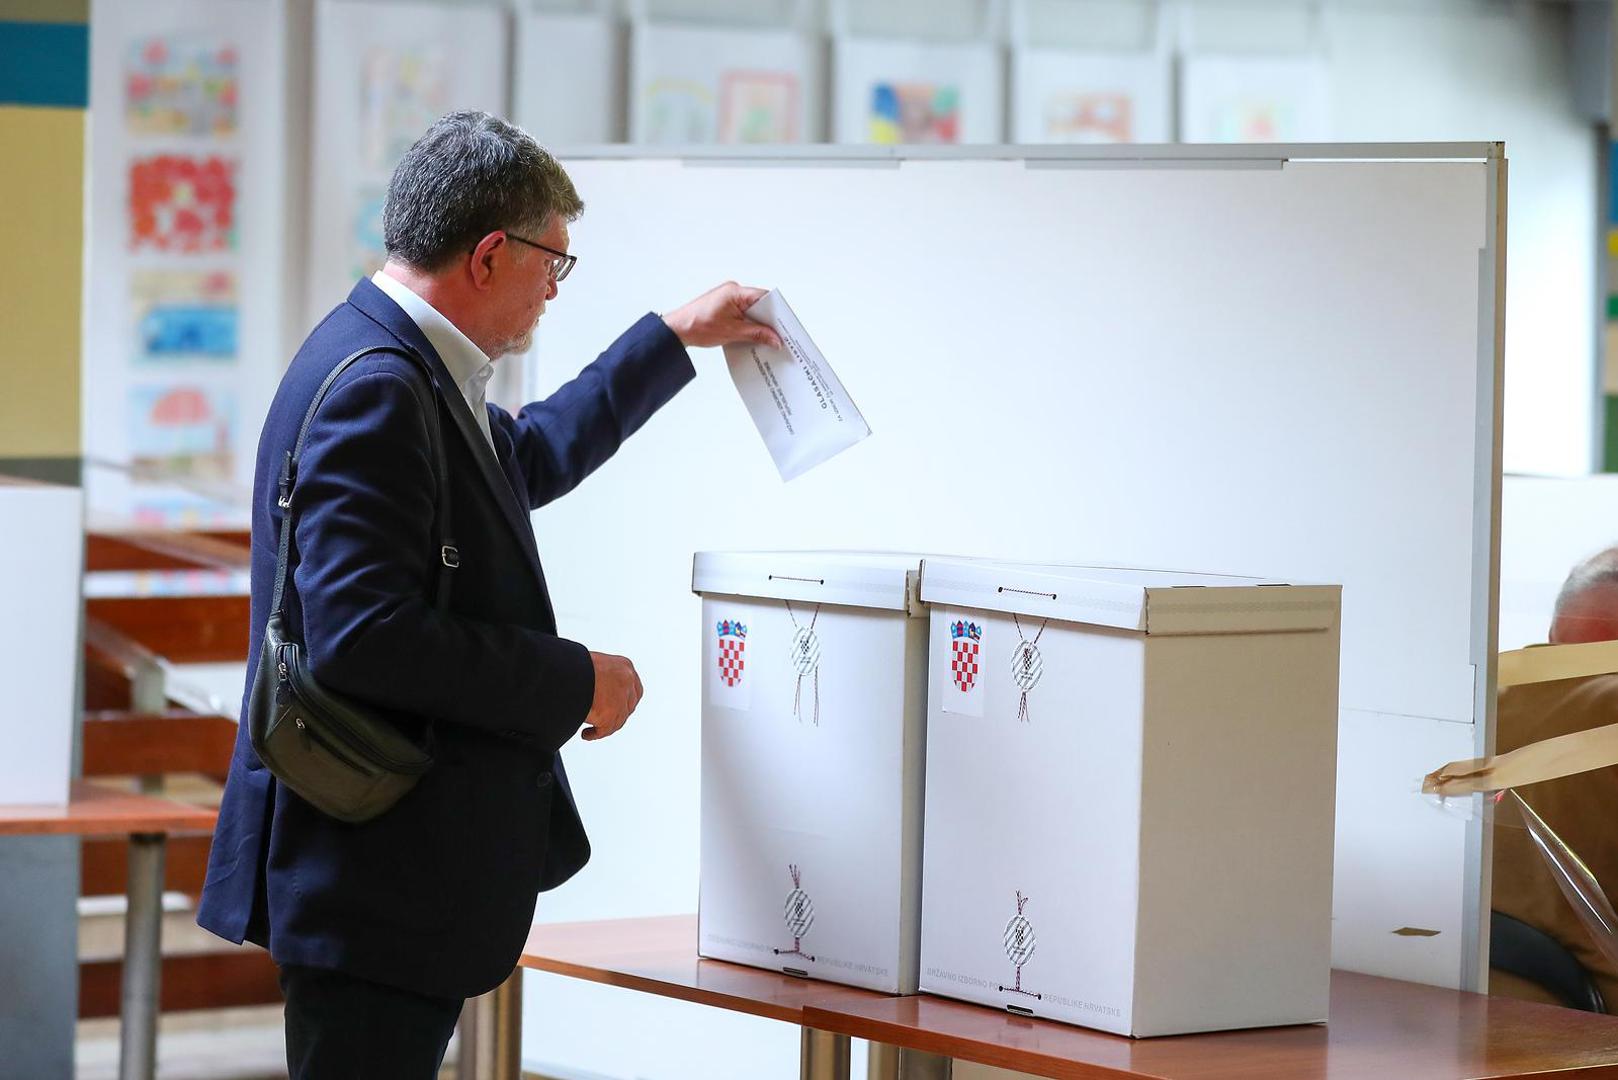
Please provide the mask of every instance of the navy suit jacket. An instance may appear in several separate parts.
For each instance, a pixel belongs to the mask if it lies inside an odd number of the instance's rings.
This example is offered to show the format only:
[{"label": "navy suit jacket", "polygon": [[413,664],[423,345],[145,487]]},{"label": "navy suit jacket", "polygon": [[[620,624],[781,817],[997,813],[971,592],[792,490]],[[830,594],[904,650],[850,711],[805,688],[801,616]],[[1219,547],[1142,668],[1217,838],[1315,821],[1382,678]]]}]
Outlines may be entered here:
[{"label": "navy suit jacket", "polygon": [[459,556],[448,614],[436,610],[435,488],[426,407],[434,404],[418,367],[396,354],[374,354],[352,365],[329,390],[309,430],[294,492],[295,523],[286,604],[290,631],[303,639],[314,676],[331,689],[397,713],[402,723],[433,721],[438,742],[436,764],[393,809],[365,824],[346,824],[323,815],[272,779],[251,747],[243,714],[210,855],[198,922],[223,938],[264,944],[277,962],[327,968],[427,994],[466,998],[492,989],[512,972],[529,928],[538,891],[558,885],[584,866],[590,850],[558,752],[581,726],[594,696],[594,672],[585,646],[559,637],[528,512],[571,490],[695,375],[678,338],[653,314],[642,318],[573,381],[514,418],[490,406],[493,454],[438,355],[411,318],[367,279],[310,334],[293,360],[270,407],[258,448],[252,529],[252,625],[246,686],[252,686],[272,590],[281,513],[276,503],[279,470],[319,384],[341,359],[367,345],[405,346],[423,357],[436,376]]}]

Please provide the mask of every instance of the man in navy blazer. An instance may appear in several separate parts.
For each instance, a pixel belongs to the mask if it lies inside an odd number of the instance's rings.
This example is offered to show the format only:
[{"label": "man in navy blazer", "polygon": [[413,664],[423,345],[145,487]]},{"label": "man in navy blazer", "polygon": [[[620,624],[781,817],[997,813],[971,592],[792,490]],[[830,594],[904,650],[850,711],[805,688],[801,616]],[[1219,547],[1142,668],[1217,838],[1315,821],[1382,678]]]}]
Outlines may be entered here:
[{"label": "man in navy blazer", "polygon": [[[743,313],[763,292],[725,284],[663,318],[648,313],[566,386],[513,417],[483,401],[494,359],[527,350],[540,315],[574,265],[567,228],[583,205],[561,166],[522,131],[484,113],[445,116],[408,151],[391,179],[384,219],[388,264],[325,317],[295,354],[269,410],[258,449],[252,532],[252,630],[246,686],[252,688],[276,565],[279,469],[319,385],[345,356],[373,344],[412,350],[434,373],[436,395],[408,357],[377,352],[352,365],[333,383],[310,425],[296,480],[286,608],[290,636],[303,642],[314,678],[333,691],[435,727],[436,764],[392,809],[361,825],[331,819],[276,782],[239,731],[211,851],[198,922],[221,937],[265,945],[282,971],[289,1070],[294,1078],[434,1077],[464,999],[491,990],[512,973],[531,922],[537,893],[560,884],[584,866],[590,851],[558,751],[576,732],[591,740],[617,732],[641,698],[634,665],[559,636],[528,513],[577,486],[695,375],[684,347],[776,339]],[[459,563],[447,612],[431,602],[442,560],[434,541],[436,494],[428,409],[439,409]]]}]

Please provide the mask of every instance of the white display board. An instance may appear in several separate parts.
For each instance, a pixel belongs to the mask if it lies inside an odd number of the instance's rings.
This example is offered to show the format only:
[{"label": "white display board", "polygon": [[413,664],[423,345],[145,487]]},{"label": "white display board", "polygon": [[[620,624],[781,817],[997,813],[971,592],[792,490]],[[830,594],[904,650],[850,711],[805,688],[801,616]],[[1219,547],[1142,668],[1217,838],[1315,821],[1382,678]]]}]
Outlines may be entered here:
[{"label": "white display board", "polygon": [[728,29],[637,21],[631,31],[630,140],[641,144],[739,144],[807,142],[820,139],[822,90],[821,50],[815,38],[793,30]]},{"label": "white display board", "polygon": [[83,546],[83,494],[80,489],[12,481],[0,476],[0,608],[13,616],[0,622],[0,675],[7,687],[8,705],[0,715],[0,741],[7,749],[0,757],[0,804],[66,804],[70,791],[74,737],[78,722],[82,606],[80,586]]},{"label": "white display board", "polygon": [[319,0],[315,14],[314,116],[310,185],[305,325],[311,327],[346,296],[356,280],[379,269],[383,262],[382,215],[388,181],[403,152],[440,116],[459,109],[476,109],[506,115],[508,13],[495,7],[369,0]]},{"label": "white display board", "polygon": [[609,149],[566,157],[588,211],[571,229],[579,264],[538,330],[536,393],[559,384],[646,310],[666,310],[726,278],[780,288],[869,418],[874,436],[790,485],[779,482],[714,351],[695,356],[700,378],[596,477],[534,518],[563,633],[636,660],[648,693],[622,735],[570,749],[569,765],[596,855],[578,881],[541,900],[542,919],[689,911],[695,902],[700,642],[685,585],[691,551],[720,548],[927,549],[1037,562],[1184,568],[1342,583],[1344,592],[1334,963],[1451,986],[1475,980],[1480,847],[1465,822],[1430,809],[1415,793],[1422,772],[1484,745],[1491,708],[1498,455],[1497,213],[1501,160],[1487,143],[1432,146],[998,149],[973,158],[947,150],[823,148],[657,160]]},{"label": "white display board", "polygon": [[93,8],[88,211],[83,377],[83,425],[91,520],[155,527],[237,525],[246,519],[258,431],[281,370],[282,268],[287,255],[282,220],[289,173],[285,155],[285,9],[281,0],[162,0],[136,5],[100,0]]}]

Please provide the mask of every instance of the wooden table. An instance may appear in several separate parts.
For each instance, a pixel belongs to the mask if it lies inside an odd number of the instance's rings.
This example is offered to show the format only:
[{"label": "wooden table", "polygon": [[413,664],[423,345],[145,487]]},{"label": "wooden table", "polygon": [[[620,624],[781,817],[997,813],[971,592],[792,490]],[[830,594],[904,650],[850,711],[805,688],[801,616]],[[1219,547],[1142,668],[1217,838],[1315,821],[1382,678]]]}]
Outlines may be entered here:
[{"label": "wooden table", "polygon": [[[849,1035],[807,1024],[805,1014],[811,1005],[852,1006],[890,999],[878,993],[697,957],[695,915],[665,917],[534,925],[520,959],[520,966],[791,1023],[802,1028],[799,1071],[804,1080],[846,1080],[849,1069]],[[917,1056],[906,1073],[907,1080],[925,1080],[930,1063]],[[881,1070],[870,1073],[870,1080],[894,1080],[896,1073]],[[898,1056],[889,1054],[896,1069]]]},{"label": "wooden table", "polygon": [[521,966],[799,1024],[804,1030],[804,1077],[847,1076],[847,1038],[872,1040],[873,1080],[900,1075],[947,1078],[952,1058],[1068,1080],[1118,1080],[1146,1077],[1162,1080],[1470,1080],[1539,1077],[1618,1077],[1618,1018],[1344,972],[1333,972],[1330,1024],[1134,1040],[1049,1021],[1033,1020],[933,996],[893,997],[695,957],[695,915],[534,926],[521,961]]},{"label": "wooden table", "polygon": [[120,1080],[150,1080],[155,1074],[157,1021],[161,971],[161,905],[166,837],[169,832],[214,829],[216,811],[153,797],[127,793],[78,780],[73,786],[66,806],[0,806],[0,836],[74,835],[84,837],[128,836],[130,847],[120,1029]]}]

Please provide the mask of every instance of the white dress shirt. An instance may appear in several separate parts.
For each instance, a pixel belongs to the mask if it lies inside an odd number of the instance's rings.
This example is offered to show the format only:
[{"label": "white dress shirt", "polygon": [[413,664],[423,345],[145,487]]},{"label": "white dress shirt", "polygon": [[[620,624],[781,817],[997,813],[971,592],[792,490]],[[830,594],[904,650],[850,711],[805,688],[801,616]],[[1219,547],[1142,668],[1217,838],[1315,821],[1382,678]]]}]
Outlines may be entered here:
[{"label": "white dress shirt", "polygon": [[492,451],[494,447],[486,404],[486,386],[494,370],[492,360],[448,319],[405,285],[380,270],[372,276],[372,281],[402,308],[418,327],[436,351],[461,391]]}]

